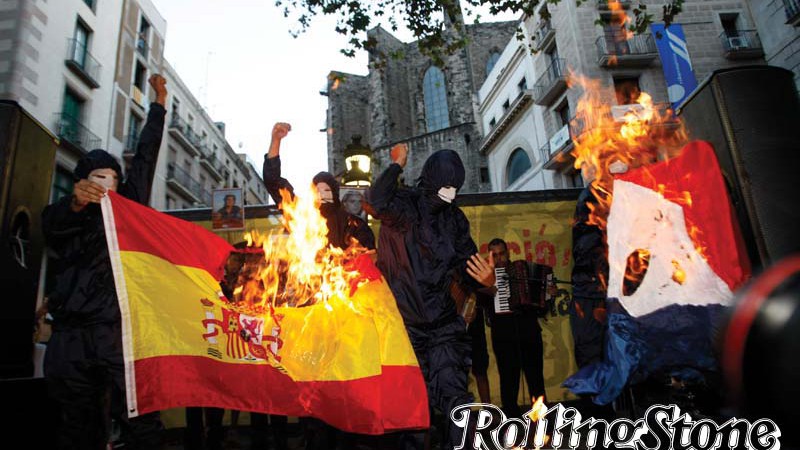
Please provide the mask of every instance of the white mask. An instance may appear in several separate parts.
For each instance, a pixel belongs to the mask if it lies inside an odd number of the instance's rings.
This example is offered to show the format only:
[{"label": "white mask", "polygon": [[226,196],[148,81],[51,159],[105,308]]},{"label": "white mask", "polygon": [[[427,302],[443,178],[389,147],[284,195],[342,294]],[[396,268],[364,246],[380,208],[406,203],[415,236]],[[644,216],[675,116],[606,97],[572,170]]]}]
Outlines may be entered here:
[{"label": "white mask", "polygon": [[116,174],[110,169],[95,169],[88,175],[88,180],[96,183],[106,188],[107,190],[116,191],[118,182],[116,178]]},{"label": "white mask", "polygon": [[441,188],[440,188],[437,194],[444,201],[448,203],[452,203],[456,196],[457,188],[450,186],[446,186]]}]

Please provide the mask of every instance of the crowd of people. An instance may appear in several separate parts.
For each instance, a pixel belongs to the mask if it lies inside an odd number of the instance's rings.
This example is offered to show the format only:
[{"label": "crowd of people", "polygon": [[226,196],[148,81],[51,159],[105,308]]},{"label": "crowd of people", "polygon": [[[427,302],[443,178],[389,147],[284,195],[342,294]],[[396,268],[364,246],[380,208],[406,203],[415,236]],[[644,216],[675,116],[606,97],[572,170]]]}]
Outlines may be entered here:
[{"label": "crowd of people", "polygon": [[[365,199],[353,194],[340,201],[338,180],[331,172],[320,172],[311,180],[318,193],[320,211],[328,226],[328,243],[344,249],[355,240],[367,249],[377,249],[377,264],[394,295],[428,389],[429,405],[447,416],[454,407],[475,401],[468,388],[468,374],[472,370],[482,402],[491,403],[487,371],[489,363],[485,325],[489,325],[492,345],[498,368],[502,409],[510,417],[520,417],[518,398],[521,371],[532,396],[544,396],[542,337],[538,313],[522,308],[502,315],[493,308],[496,285],[495,269],[509,265],[508,245],[500,238],[490,241],[488,257],[481,256],[471,236],[469,220],[454,201],[465,180],[465,168],[457,152],[441,149],[428,157],[414,186],[403,186],[399,180],[409,158],[408,147],[400,143],[391,150],[392,161],[367,192],[369,212],[382,223],[376,239],[363,214]],[[163,445],[163,427],[157,412],[129,419],[127,415],[120,315],[99,203],[108,190],[147,205],[163,133],[167,91],[164,78],[155,74],[149,81],[156,95],[129,168],[125,174],[111,153],[98,149],[87,153],[75,167],[73,193],[43,210],[43,229],[53,262],[56,286],[48,295],[47,309],[53,318],[53,331],[46,354],[45,371],[49,392],[60,408],[59,449],[106,449],[111,439],[112,423],[119,426],[118,442],[129,448],[156,449]],[[576,301],[573,311],[573,330],[591,330],[575,339],[579,366],[599,358],[602,350],[602,303],[596,276],[602,253],[602,235],[586,223],[587,193],[579,202],[575,232]],[[221,449],[223,444],[222,409],[197,407],[186,408],[185,449]],[[270,146],[263,163],[264,184],[278,206],[282,201],[281,191],[294,195],[293,185],[281,175],[280,144],[292,128],[285,122],[273,126]],[[362,437],[342,432],[315,418],[301,418],[306,449],[352,448]],[[274,448],[288,449],[287,417],[252,413],[253,448],[267,448],[267,429],[271,427]],[[392,448],[429,449],[432,435],[425,431],[408,431],[392,435]],[[458,310],[448,287],[454,282],[478,298],[477,307],[467,313]],[[463,432],[451,420],[435,424],[442,433],[442,449],[458,446]],[[241,215],[232,195],[217,213],[224,218],[240,219]],[[238,423],[238,411],[231,418]]]}]

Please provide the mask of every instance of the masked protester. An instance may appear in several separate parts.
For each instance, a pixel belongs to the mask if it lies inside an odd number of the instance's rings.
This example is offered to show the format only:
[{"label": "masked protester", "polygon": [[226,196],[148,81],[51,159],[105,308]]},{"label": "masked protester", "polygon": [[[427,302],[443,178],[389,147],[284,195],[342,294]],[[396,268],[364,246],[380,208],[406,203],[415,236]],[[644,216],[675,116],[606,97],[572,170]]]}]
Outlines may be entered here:
[{"label": "masked protester", "polygon": [[157,413],[146,414],[129,420],[127,414],[120,313],[99,203],[107,191],[116,191],[121,195],[143,204],[148,202],[163,132],[167,91],[165,78],[154,74],[148,82],[156,93],[156,101],[152,103],[126,180],[122,182],[122,171],[115,158],[103,150],[92,150],[79,161],[74,171],[76,183],[72,194],[45,208],[42,214],[42,228],[52,259],[51,266],[55,276],[55,290],[48,294],[48,309],[53,318],[53,332],[48,345],[44,365],[49,394],[60,404],[59,449],[105,449],[109,443],[112,418],[121,425],[121,440],[127,448],[155,449],[160,447],[162,427]]},{"label": "masked protester", "polygon": [[[449,287],[453,279],[471,280],[467,275],[467,261],[478,251],[470,235],[469,223],[465,215],[453,202],[465,178],[465,170],[459,155],[453,150],[441,150],[431,155],[425,163],[416,188],[400,188],[397,181],[407,161],[408,150],[403,143],[391,150],[393,162],[378,178],[370,191],[370,203],[381,223],[377,262],[394,295],[427,385],[430,404],[449,418],[450,411],[457,406],[474,400],[467,390],[467,379],[470,366],[471,347],[464,320],[457,312]],[[461,442],[463,430],[447,419],[447,436],[442,448],[454,448]],[[424,448],[424,433],[408,433],[401,438],[403,448]],[[477,283],[467,288],[477,288]]]},{"label": "masked protester", "polygon": [[[322,171],[313,178],[312,183],[318,192],[320,200],[320,212],[327,222],[329,243],[339,248],[348,248],[351,238],[357,239],[362,246],[368,249],[375,249],[374,235],[365,220],[346,211],[340,201],[339,196],[339,183],[331,173]],[[286,179],[281,177],[280,145],[282,140],[292,128],[288,123],[275,123],[272,132],[272,138],[268,154],[265,157],[263,168],[264,183],[269,193],[277,205],[281,205],[282,199],[280,193],[280,189],[286,189],[294,196],[293,186]]]}]

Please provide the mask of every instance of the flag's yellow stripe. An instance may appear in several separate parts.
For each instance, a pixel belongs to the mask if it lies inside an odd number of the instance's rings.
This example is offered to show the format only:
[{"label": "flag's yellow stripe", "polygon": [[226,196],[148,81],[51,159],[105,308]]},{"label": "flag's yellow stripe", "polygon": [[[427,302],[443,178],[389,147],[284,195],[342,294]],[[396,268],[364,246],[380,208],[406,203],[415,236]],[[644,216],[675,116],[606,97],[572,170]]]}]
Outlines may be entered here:
[{"label": "flag's yellow stripe", "polygon": [[[284,316],[280,323],[283,346],[279,351],[281,365],[295,381],[351,380],[380,374],[382,365],[418,365],[388,286],[382,279],[362,286],[351,299],[355,310],[348,307],[345,301],[332,301],[329,308],[322,304],[301,308],[278,308],[277,313]],[[237,364],[266,364],[264,360],[241,357],[248,344],[239,336],[240,328],[231,330],[217,298],[219,285],[206,271],[192,267],[175,265],[149,253],[122,251],[121,256],[132,318],[134,355],[136,359],[175,355],[203,356]],[[275,325],[271,318],[265,318],[262,336],[269,336]],[[202,335],[215,329],[220,330],[213,343]],[[203,297],[215,301],[214,306],[203,306]],[[213,323],[202,323],[207,319],[214,319]],[[242,322],[233,321],[237,328]]]}]

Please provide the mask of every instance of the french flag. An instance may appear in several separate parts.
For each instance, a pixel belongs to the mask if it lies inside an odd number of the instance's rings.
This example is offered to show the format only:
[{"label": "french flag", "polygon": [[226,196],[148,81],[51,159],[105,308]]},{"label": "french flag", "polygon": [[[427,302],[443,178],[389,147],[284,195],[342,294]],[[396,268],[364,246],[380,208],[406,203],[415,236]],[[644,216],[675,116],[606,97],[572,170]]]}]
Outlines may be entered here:
[{"label": "french flag", "polygon": [[[604,361],[583,368],[563,384],[575,394],[591,394],[595,403],[608,404],[620,394],[625,386],[657,373],[666,373],[677,378],[694,378],[719,369],[712,347],[726,310],[731,305],[734,292],[749,279],[750,267],[714,150],[708,142],[696,141],[685,146],[677,158],[629,171],[615,178],[607,228],[609,271],[607,298],[608,324]],[[642,276],[631,276],[631,261],[636,260],[636,255],[646,255],[647,267]]]}]

